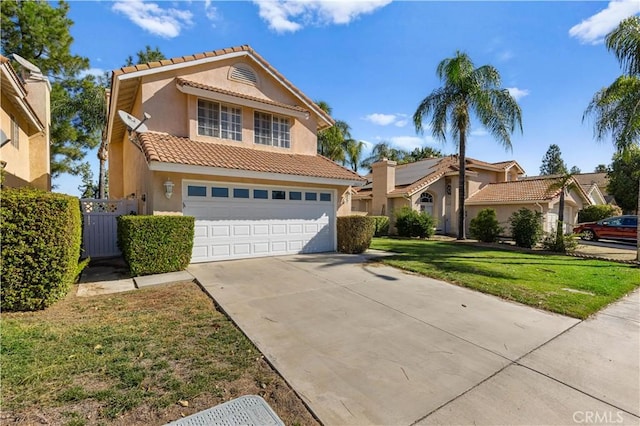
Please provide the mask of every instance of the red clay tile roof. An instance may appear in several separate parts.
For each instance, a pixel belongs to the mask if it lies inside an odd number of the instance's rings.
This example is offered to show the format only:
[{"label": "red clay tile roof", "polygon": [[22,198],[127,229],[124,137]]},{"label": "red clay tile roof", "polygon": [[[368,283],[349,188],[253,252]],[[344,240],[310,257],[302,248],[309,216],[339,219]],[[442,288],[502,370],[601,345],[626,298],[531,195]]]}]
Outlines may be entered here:
[{"label": "red clay tile roof", "polygon": [[164,133],[149,132],[138,134],[142,149],[148,162],[160,162],[262,172],[357,181],[365,181],[362,177],[356,173],[343,167],[320,155],[305,155],[273,152],[230,145],[195,141],[188,138],[174,136]]},{"label": "red clay tile roof", "polygon": [[235,92],[191,81],[181,78],[177,78],[176,81],[179,86],[186,86],[227,95],[234,96],[244,99],[262,103],[267,105],[271,105],[301,112],[307,112],[307,110],[296,105],[290,105],[256,97]]},{"label": "red clay tile roof", "polygon": [[[535,179],[520,180],[500,183],[490,183],[468,198],[467,204],[488,204],[512,202],[550,201],[559,194],[560,189],[550,189],[550,186],[559,181],[558,177],[542,177]],[[578,184],[575,188],[582,194],[585,199],[589,199]]]}]

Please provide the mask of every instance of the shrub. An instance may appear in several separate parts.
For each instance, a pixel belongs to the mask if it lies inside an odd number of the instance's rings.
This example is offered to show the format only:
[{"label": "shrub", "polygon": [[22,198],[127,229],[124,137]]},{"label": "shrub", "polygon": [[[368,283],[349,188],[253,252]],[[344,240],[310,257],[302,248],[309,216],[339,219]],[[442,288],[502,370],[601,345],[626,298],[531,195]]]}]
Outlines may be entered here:
[{"label": "shrub", "polygon": [[418,212],[406,206],[395,212],[396,224],[398,235],[405,237],[413,237],[428,238],[434,235],[435,229],[435,221],[432,216],[425,212]]},{"label": "shrub", "polygon": [[588,206],[578,212],[578,223],[589,222],[593,222],[597,221],[613,216],[622,215],[622,210],[617,206],[607,204],[603,205],[594,205]]},{"label": "shrub", "polygon": [[191,258],[194,234],[194,218],[189,216],[141,216],[130,215],[118,217],[118,244],[129,267],[132,275],[136,276],[140,275],[170,272],[184,270],[187,266]]},{"label": "shrub", "polygon": [[578,245],[578,237],[573,234],[569,234],[563,235],[562,239],[560,242],[557,237],[557,233],[553,232],[547,234],[542,242],[544,250],[561,253],[570,253],[574,252]]},{"label": "shrub", "polygon": [[389,232],[390,222],[389,217],[385,216],[368,216],[374,219],[375,223],[375,229],[374,236],[387,236]]},{"label": "shrub", "polygon": [[534,246],[539,242],[542,236],[542,227],[541,220],[542,214],[523,207],[510,216],[511,233],[518,247],[532,248]]},{"label": "shrub", "polygon": [[344,253],[348,253],[352,254],[365,252],[369,247],[375,230],[375,221],[373,217],[352,215],[354,216],[345,216],[337,218],[337,233],[338,251]]},{"label": "shrub", "polygon": [[82,233],[79,200],[75,197],[26,188],[18,189],[2,189],[1,223],[2,243],[0,266],[2,284],[0,288],[1,309],[11,311],[19,311],[44,309],[65,296],[76,279],[85,263],[79,264]]},{"label": "shrub", "polygon": [[496,210],[489,208],[487,208],[480,211],[477,216],[470,221],[470,226],[469,230],[472,237],[484,242],[495,242],[500,234],[504,231],[500,226],[496,216]]}]

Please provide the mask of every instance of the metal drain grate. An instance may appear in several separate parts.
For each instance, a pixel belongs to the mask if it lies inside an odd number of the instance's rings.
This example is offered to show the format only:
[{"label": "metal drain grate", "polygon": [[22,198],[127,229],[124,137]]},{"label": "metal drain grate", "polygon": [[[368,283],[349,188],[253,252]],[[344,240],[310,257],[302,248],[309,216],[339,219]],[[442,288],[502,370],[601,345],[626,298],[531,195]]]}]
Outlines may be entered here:
[{"label": "metal drain grate", "polygon": [[235,399],[168,424],[167,426],[247,426],[253,425],[258,426],[285,426],[283,422],[266,402],[262,397],[254,395],[247,395]]}]

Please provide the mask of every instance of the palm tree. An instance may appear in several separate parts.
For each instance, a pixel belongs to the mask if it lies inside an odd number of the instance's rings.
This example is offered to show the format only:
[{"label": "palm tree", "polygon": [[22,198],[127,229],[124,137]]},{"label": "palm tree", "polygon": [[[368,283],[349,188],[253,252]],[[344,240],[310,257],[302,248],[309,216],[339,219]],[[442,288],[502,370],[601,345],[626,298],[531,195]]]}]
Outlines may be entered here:
[{"label": "palm tree", "polygon": [[459,161],[459,200],[458,223],[458,240],[466,239],[464,226],[466,185],[466,140],[470,131],[471,121],[470,113],[473,112],[483,126],[507,149],[511,148],[510,135],[518,126],[522,132],[521,110],[517,102],[510,94],[507,89],[501,88],[500,74],[493,66],[487,65],[476,68],[467,54],[458,51],[453,58],[447,58],[440,62],[437,68],[437,74],[444,85],[435,90],[420,103],[413,117],[415,128],[418,133],[423,133],[423,119],[427,116],[431,116],[431,126],[433,137],[446,142],[446,133],[449,129],[453,137],[458,139]]},{"label": "palm tree", "polygon": [[[612,137],[614,146],[619,153],[625,154],[631,146],[640,146],[640,16],[632,16],[620,22],[619,26],[606,36],[605,43],[608,50],[613,52],[620,64],[624,74],[616,79],[610,86],[602,89],[596,93],[587,108],[583,116],[583,120],[588,116],[592,116],[594,120],[594,135],[597,140],[603,140],[609,133]],[[637,260],[640,260],[640,221],[638,227],[638,243]],[[638,212],[640,215],[640,181],[639,183],[638,206]]]},{"label": "palm tree", "polygon": [[549,185],[549,190],[554,191],[559,190],[559,207],[555,241],[556,241],[555,247],[558,252],[565,252],[564,237],[564,219],[565,197],[565,193],[576,188],[576,183],[573,177],[573,172],[568,173],[565,173],[558,177],[554,182]]},{"label": "palm tree", "polygon": [[358,166],[360,163],[362,153],[364,146],[364,142],[355,140],[350,138],[346,140],[346,149],[345,149],[349,164],[351,168],[354,172],[358,172]]},{"label": "palm tree", "polygon": [[[345,140],[350,138],[350,126],[345,122],[337,119],[335,123],[332,127],[321,131],[317,133],[318,144],[317,149],[318,153],[334,161],[345,163],[346,159],[345,152]],[[320,100],[315,103],[326,113],[331,115],[332,109],[327,102]]]},{"label": "palm tree", "polygon": [[362,167],[371,169],[373,163],[380,161],[385,158],[389,160],[394,161],[399,163],[404,161],[404,159],[409,155],[406,151],[393,147],[389,142],[383,141],[378,143],[372,148],[372,152],[367,158],[362,161],[361,165]]}]

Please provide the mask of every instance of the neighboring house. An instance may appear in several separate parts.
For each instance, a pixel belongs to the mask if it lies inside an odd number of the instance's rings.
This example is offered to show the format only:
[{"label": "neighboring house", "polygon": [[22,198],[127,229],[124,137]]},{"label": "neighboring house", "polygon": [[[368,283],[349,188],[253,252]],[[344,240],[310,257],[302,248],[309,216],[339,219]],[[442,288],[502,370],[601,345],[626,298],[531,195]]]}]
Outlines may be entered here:
[{"label": "neighboring house", "polygon": [[[333,126],[334,120],[247,45],[118,69],[113,74],[107,134],[109,146],[109,189],[111,198],[132,198],[138,200],[138,212],[142,214],[174,214],[195,216],[196,222],[192,262],[198,262],[308,252],[336,251],[336,216],[350,212],[351,186],[365,183],[359,175],[317,154],[317,131]],[[118,116],[118,109],[141,119],[145,112],[152,117],[144,123],[149,131],[129,133],[124,123]]]},{"label": "neighboring house", "polygon": [[573,175],[575,179],[583,188],[592,200],[594,204],[616,204],[613,196],[609,195],[607,188],[608,184],[608,178],[606,173],[584,173]]},{"label": "neighboring house", "polygon": [[[457,234],[457,229],[459,160],[457,156],[448,156],[440,158],[432,158],[397,166],[393,161],[385,160],[373,164],[371,174],[367,176],[369,183],[361,188],[352,198],[353,212],[365,212],[371,215],[384,215],[392,217],[395,210],[408,206],[415,210],[428,212],[436,219],[438,232],[446,234]],[[525,171],[514,161],[496,163],[488,163],[467,157],[467,192],[473,194],[490,182],[506,182],[515,180]]]},{"label": "neighboring house", "polygon": [[[544,232],[551,232],[555,230],[557,225],[561,189],[554,186],[561,180],[553,176],[540,176],[510,182],[498,183],[490,183],[469,197],[466,202],[467,210],[467,217],[474,218],[482,208],[492,208],[496,210],[498,220],[508,235],[509,219],[511,214],[523,207],[542,213],[543,227]],[[595,204],[580,185],[573,181],[565,192],[564,223],[564,233],[571,232],[577,221],[578,211],[589,205]]]},{"label": "neighboring house", "polygon": [[51,187],[49,134],[50,120],[50,95],[51,87],[47,78],[43,76],[35,66],[20,58],[24,64],[22,76],[18,75],[7,57],[0,55],[1,103],[0,165],[4,176],[2,185],[6,187],[19,187],[28,186],[49,191]]},{"label": "neighboring house", "polygon": [[[448,156],[441,158],[433,158],[407,164],[399,165],[386,159],[373,165],[371,174],[367,176],[369,183],[361,188],[352,198],[353,213],[362,212],[372,215],[384,215],[392,217],[394,211],[406,205],[417,211],[426,211],[437,220],[437,232],[453,235],[457,234],[459,161],[457,156]],[[557,219],[557,204],[559,200],[559,190],[549,190],[555,179],[519,180],[524,171],[516,161],[489,163],[471,158],[466,158],[467,193],[471,195],[466,198],[466,228],[471,220],[482,208],[492,208],[496,210],[499,221],[505,226],[511,213],[522,207],[542,212],[544,216],[544,227],[546,231],[554,230]],[[574,223],[579,209],[592,203],[580,186],[567,195],[565,203],[565,222]]]}]

